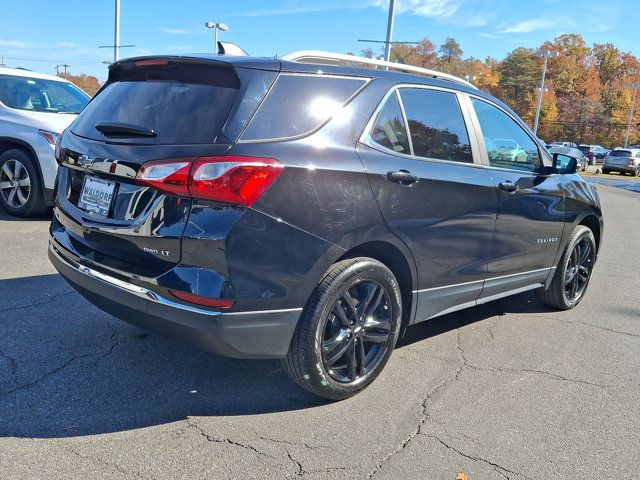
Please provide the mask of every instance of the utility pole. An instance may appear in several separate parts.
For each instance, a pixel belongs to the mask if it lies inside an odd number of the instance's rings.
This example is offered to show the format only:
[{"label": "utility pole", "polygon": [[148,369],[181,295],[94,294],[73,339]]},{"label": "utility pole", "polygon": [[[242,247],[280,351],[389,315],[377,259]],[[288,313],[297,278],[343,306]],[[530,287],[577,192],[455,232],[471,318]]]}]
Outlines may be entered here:
[{"label": "utility pole", "polygon": [[559,53],[555,51],[543,50],[536,51],[536,55],[541,56],[544,58],[543,70],[542,75],[541,84],[538,95],[538,99],[535,117],[533,131],[536,135],[538,126],[544,88],[545,78],[548,58],[553,58],[558,57]]},{"label": "utility pole", "polygon": [[395,0],[390,0],[388,21],[387,28],[385,47],[385,53],[384,60],[388,62],[390,58],[391,42],[393,31],[393,27],[395,11]]},{"label": "utility pole", "polygon": [[4,61],[5,57],[4,56],[0,56],[0,67],[5,67],[6,65]]},{"label": "utility pole", "polygon": [[640,82],[637,82],[630,85],[633,91],[632,100],[629,113],[627,129],[625,137],[624,147],[628,146],[629,139],[634,111],[638,89],[640,89]]},{"label": "utility pole", "polygon": [[135,45],[120,45],[120,0],[115,0],[115,17],[114,36],[114,40],[113,45],[102,45],[97,48],[113,48],[113,54],[114,62],[118,61],[120,57],[120,49],[122,48],[135,47]]},{"label": "utility pole", "polygon": [[56,75],[58,75],[59,70],[59,67],[63,67],[64,69],[64,74],[62,74],[66,77],[68,73],[68,68],[72,65],[66,64],[58,64],[60,65],[56,65]]}]

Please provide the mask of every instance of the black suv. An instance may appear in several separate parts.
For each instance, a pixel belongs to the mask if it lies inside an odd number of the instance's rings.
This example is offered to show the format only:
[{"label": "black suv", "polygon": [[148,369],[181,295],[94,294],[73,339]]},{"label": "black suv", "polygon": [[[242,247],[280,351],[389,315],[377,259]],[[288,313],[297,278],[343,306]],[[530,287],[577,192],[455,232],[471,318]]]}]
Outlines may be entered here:
[{"label": "black suv", "polygon": [[76,290],[101,309],[134,324],[220,354],[238,358],[281,358],[291,379],[320,396],[343,399],[365,388],[382,371],[404,327],[444,314],[535,288],[543,302],[561,309],[572,309],[585,294],[602,236],[602,214],[596,189],[575,174],[576,159],[558,154],[552,156],[511,109],[463,81],[342,65],[321,65],[275,59],[211,56],[165,56],[128,59],[111,65],[107,83],[61,137],[55,153],[60,164],[48,255],[57,269]]}]

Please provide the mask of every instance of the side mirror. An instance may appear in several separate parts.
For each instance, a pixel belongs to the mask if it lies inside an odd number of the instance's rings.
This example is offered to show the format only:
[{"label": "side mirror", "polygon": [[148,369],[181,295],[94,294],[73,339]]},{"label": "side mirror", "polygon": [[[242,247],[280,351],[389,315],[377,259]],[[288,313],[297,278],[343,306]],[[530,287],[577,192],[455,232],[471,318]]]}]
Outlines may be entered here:
[{"label": "side mirror", "polygon": [[572,174],[577,172],[578,166],[578,160],[574,157],[565,154],[553,153],[553,166],[555,170],[558,174]]}]

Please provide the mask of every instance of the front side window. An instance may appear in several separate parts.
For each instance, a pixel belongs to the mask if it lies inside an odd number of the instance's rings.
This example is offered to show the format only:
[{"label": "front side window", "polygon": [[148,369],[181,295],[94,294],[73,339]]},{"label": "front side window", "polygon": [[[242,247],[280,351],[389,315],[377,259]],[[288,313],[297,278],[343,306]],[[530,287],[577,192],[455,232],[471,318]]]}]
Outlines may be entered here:
[{"label": "front side window", "polygon": [[481,128],[485,146],[491,166],[530,171],[536,171],[543,167],[543,161],[540,155],[537,144],[530,137],[514,120],[501,110],[483,101],[471,98]]},{"label": "front side window", "polygon": [[404,88],[399,91],[406,115],[415,156],[429,158],[469,163],[473,163],[470,143],[462,113],[455,94],[443,91],[419,88]]},{"label": "front side window", "polygon": [[86,105],[91,97],[75,86],[66,82],[53,80],[14,76],[1,75],[0,80],[0,101],[8,107],[16,109],[40,112],[63,113],[79,113]]},{"label": "front side window", "polygon": [[397,97],[395,91],[387,100],[384,106],[379,112],[369,135],[371,141],[388,149],[397,152],[405,154],[411,154],[406,127]]}]

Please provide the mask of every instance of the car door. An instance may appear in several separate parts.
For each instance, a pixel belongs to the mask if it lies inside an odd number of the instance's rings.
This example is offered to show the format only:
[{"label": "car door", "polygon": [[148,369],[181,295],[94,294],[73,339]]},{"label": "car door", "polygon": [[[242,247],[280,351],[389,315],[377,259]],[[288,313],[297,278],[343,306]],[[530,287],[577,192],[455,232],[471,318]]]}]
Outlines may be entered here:
[{"label": "car door", "polygon": [[418,275],[418,290],[414,292],[417,305],[415,321],[424,320],[441,313],[475,304],[486,276],[496,214],[496,190],[487,170],[473,160],[479,156],[478,144],[470,142],[463,113],[456,92],[420,86],[407,86],[391,90],[375,113],[358,146],[358,152],[366,169],[374,193],[385,220],[391,231],[409,247],[415,259]]},{"label": "car door", "polygon": [[497,216],[492,247],[491,260],[488,265],[488,276],[481,298],[486,299],[537,286],[546,281],[551,272],[559,247],[565,220],[564,196],[560,175],[551,172],[551,160],[532,137],[510,112],[484,99],[470,97],[470,104],[476,120],[476,131],[481,132],[478,140],[483,158],[487,165],[487,171],[493,179],[497,194]]}]

